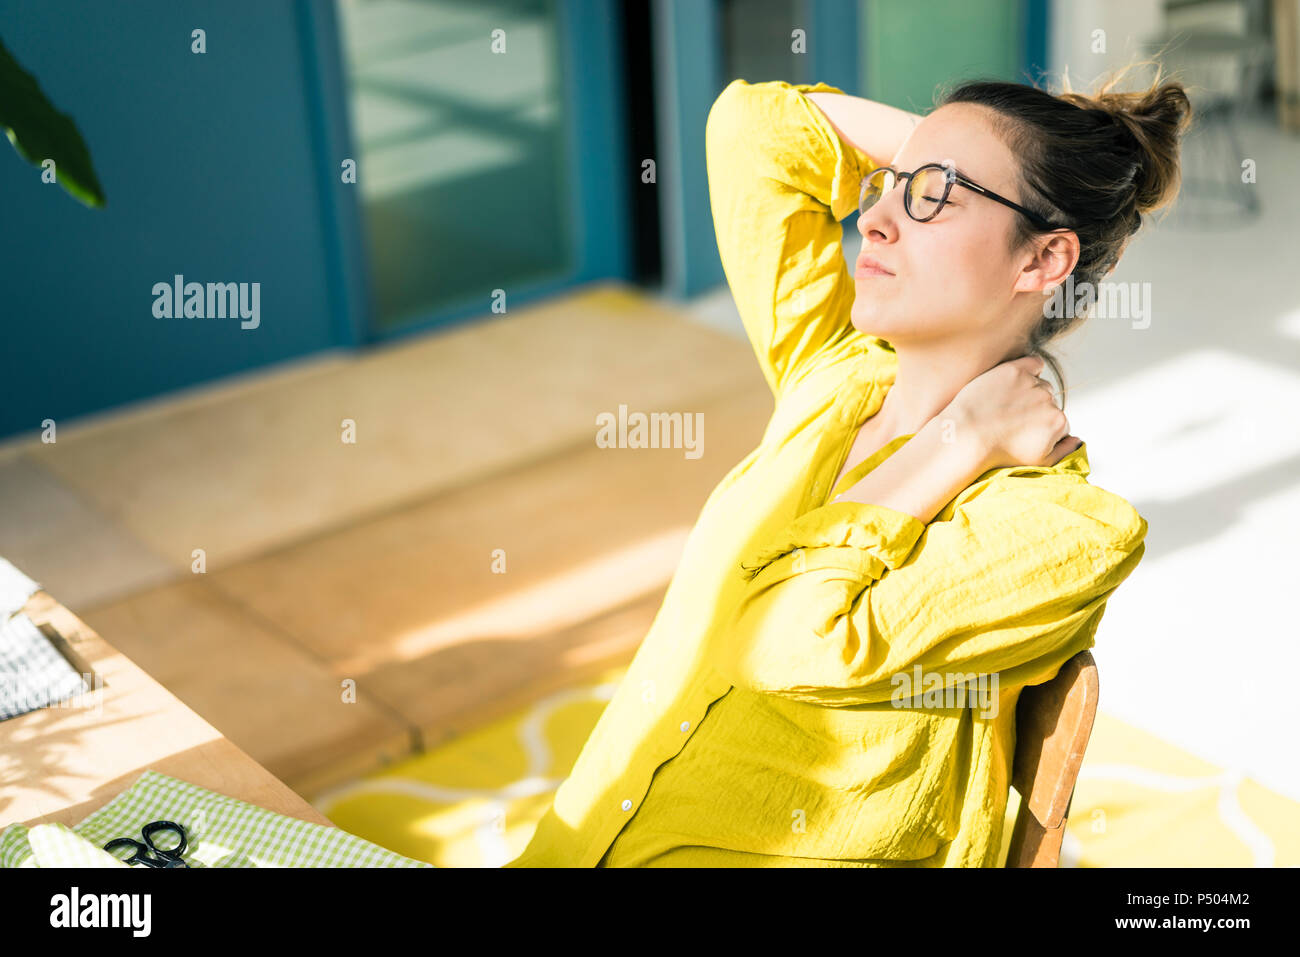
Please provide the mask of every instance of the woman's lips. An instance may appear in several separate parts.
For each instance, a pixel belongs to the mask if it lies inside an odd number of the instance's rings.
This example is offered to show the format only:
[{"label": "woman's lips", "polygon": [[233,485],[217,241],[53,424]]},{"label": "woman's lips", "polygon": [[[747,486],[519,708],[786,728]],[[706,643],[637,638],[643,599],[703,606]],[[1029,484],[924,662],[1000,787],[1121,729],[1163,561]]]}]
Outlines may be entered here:
[{"label": "woman's lips", "polygon": [[868,278],[882,276],[893,276],[894,274],[883,267],[879,262],[868,256],[860,256],[856,263],[855,278]]}]

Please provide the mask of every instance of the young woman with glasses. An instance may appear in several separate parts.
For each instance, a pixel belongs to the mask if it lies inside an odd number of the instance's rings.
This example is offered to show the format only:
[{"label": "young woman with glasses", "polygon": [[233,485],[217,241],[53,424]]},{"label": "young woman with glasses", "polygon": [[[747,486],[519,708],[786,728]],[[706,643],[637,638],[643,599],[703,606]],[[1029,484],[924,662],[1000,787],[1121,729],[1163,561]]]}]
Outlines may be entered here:
[{"label": "young woman with glasses", "polygon": [[[1068,281],[1096,283],[1112,268],[1145,213],[1170,203],[1178,187],[1178,143],[1191,111],[1176,82],[1125,94],[1108,85],[1092,97],[1000,82],[963,84],[924,119],[826,86],[735,80],[716,99],[705,130],[712,214],[726,276],[775,404],[761,445],[732,470],[706,501],[653,627],[523,854],[506,866],[746,866],[905,867],[998,866],[1001,861],[1019,692],[1053,677],[1067,659],[1091,645],[1108,598],[1142,559],[1147,522],[1124,498],[1091,484],[1086,453],[1041,373],[1053,361],[1044,346],[1083,318],[1043,308],[1047,293]],[[853,272],[845,267],[840,221],[856,210],[862,243]]]}]

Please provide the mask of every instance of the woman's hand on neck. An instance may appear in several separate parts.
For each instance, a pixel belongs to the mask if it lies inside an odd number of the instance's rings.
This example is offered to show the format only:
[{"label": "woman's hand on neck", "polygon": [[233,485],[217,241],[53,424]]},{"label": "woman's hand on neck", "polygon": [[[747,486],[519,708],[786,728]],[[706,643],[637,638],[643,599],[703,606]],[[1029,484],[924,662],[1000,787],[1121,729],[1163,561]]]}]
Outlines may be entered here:
[{"label": "woman's hand on neck", "polygon": [[1000,344],[981,350],[967,342],[949,343],[933,349],[922,346],[894,345],[898,363],[895,378],[875,416],[880,434],[889,437],[919,433],[931,420],[940,415],[966,384],[1002,362],[1027,354],[1024,349]]}]

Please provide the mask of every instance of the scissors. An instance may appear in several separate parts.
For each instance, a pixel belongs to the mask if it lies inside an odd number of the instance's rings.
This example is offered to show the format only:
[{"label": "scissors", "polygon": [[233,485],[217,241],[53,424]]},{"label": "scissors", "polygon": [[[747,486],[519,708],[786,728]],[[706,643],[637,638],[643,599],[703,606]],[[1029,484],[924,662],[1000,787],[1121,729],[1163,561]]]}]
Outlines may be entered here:
[{"label": "scissors", "polygon": [[[142,828],[143,844],[131,838],[116,838],[104,845],[104,849],[110,853],[117,849],[130,847],[133,851],[133,856],[121,860],[129,864],[139,863],[149,867],[159,868],[190,867],[181,857],[188,845],[183,827],[173,822],[160,820],[147,824]],[[154,844],[153,837],[157,832],[174,831],[180,840],[175,848],[161,849]]]}]

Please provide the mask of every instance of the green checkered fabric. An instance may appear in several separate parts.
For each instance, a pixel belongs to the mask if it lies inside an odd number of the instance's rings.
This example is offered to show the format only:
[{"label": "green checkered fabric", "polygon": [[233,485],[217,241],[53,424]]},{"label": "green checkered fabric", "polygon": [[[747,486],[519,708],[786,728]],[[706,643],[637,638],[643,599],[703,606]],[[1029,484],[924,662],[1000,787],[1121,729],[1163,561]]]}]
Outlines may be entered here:
[{"label": "green checkered fabric", "polygon": [[0,833],[0,867],[91,867],[124,865],[100,848],[114,838],[129,837],[142,842],[143,826],[157,820],[168,820],[184,826],[188,843],[183,859],[193,867],[432,867],[427,863],[409,859],[339,829],[284,816],[153,771],[145,771],[129,789],[71,829],[57,823],[28,828],[16,823]]},{"label": "green checkered fabric", "polygon": [[[0,837],[0,861],[4,862],[2,866],[35,867],[128,867],[125,863],[90,842],[62,823],[36,825],[29,830],[17,824],[9,828]],[[8,863],[15,859],[16,864]]]}]

